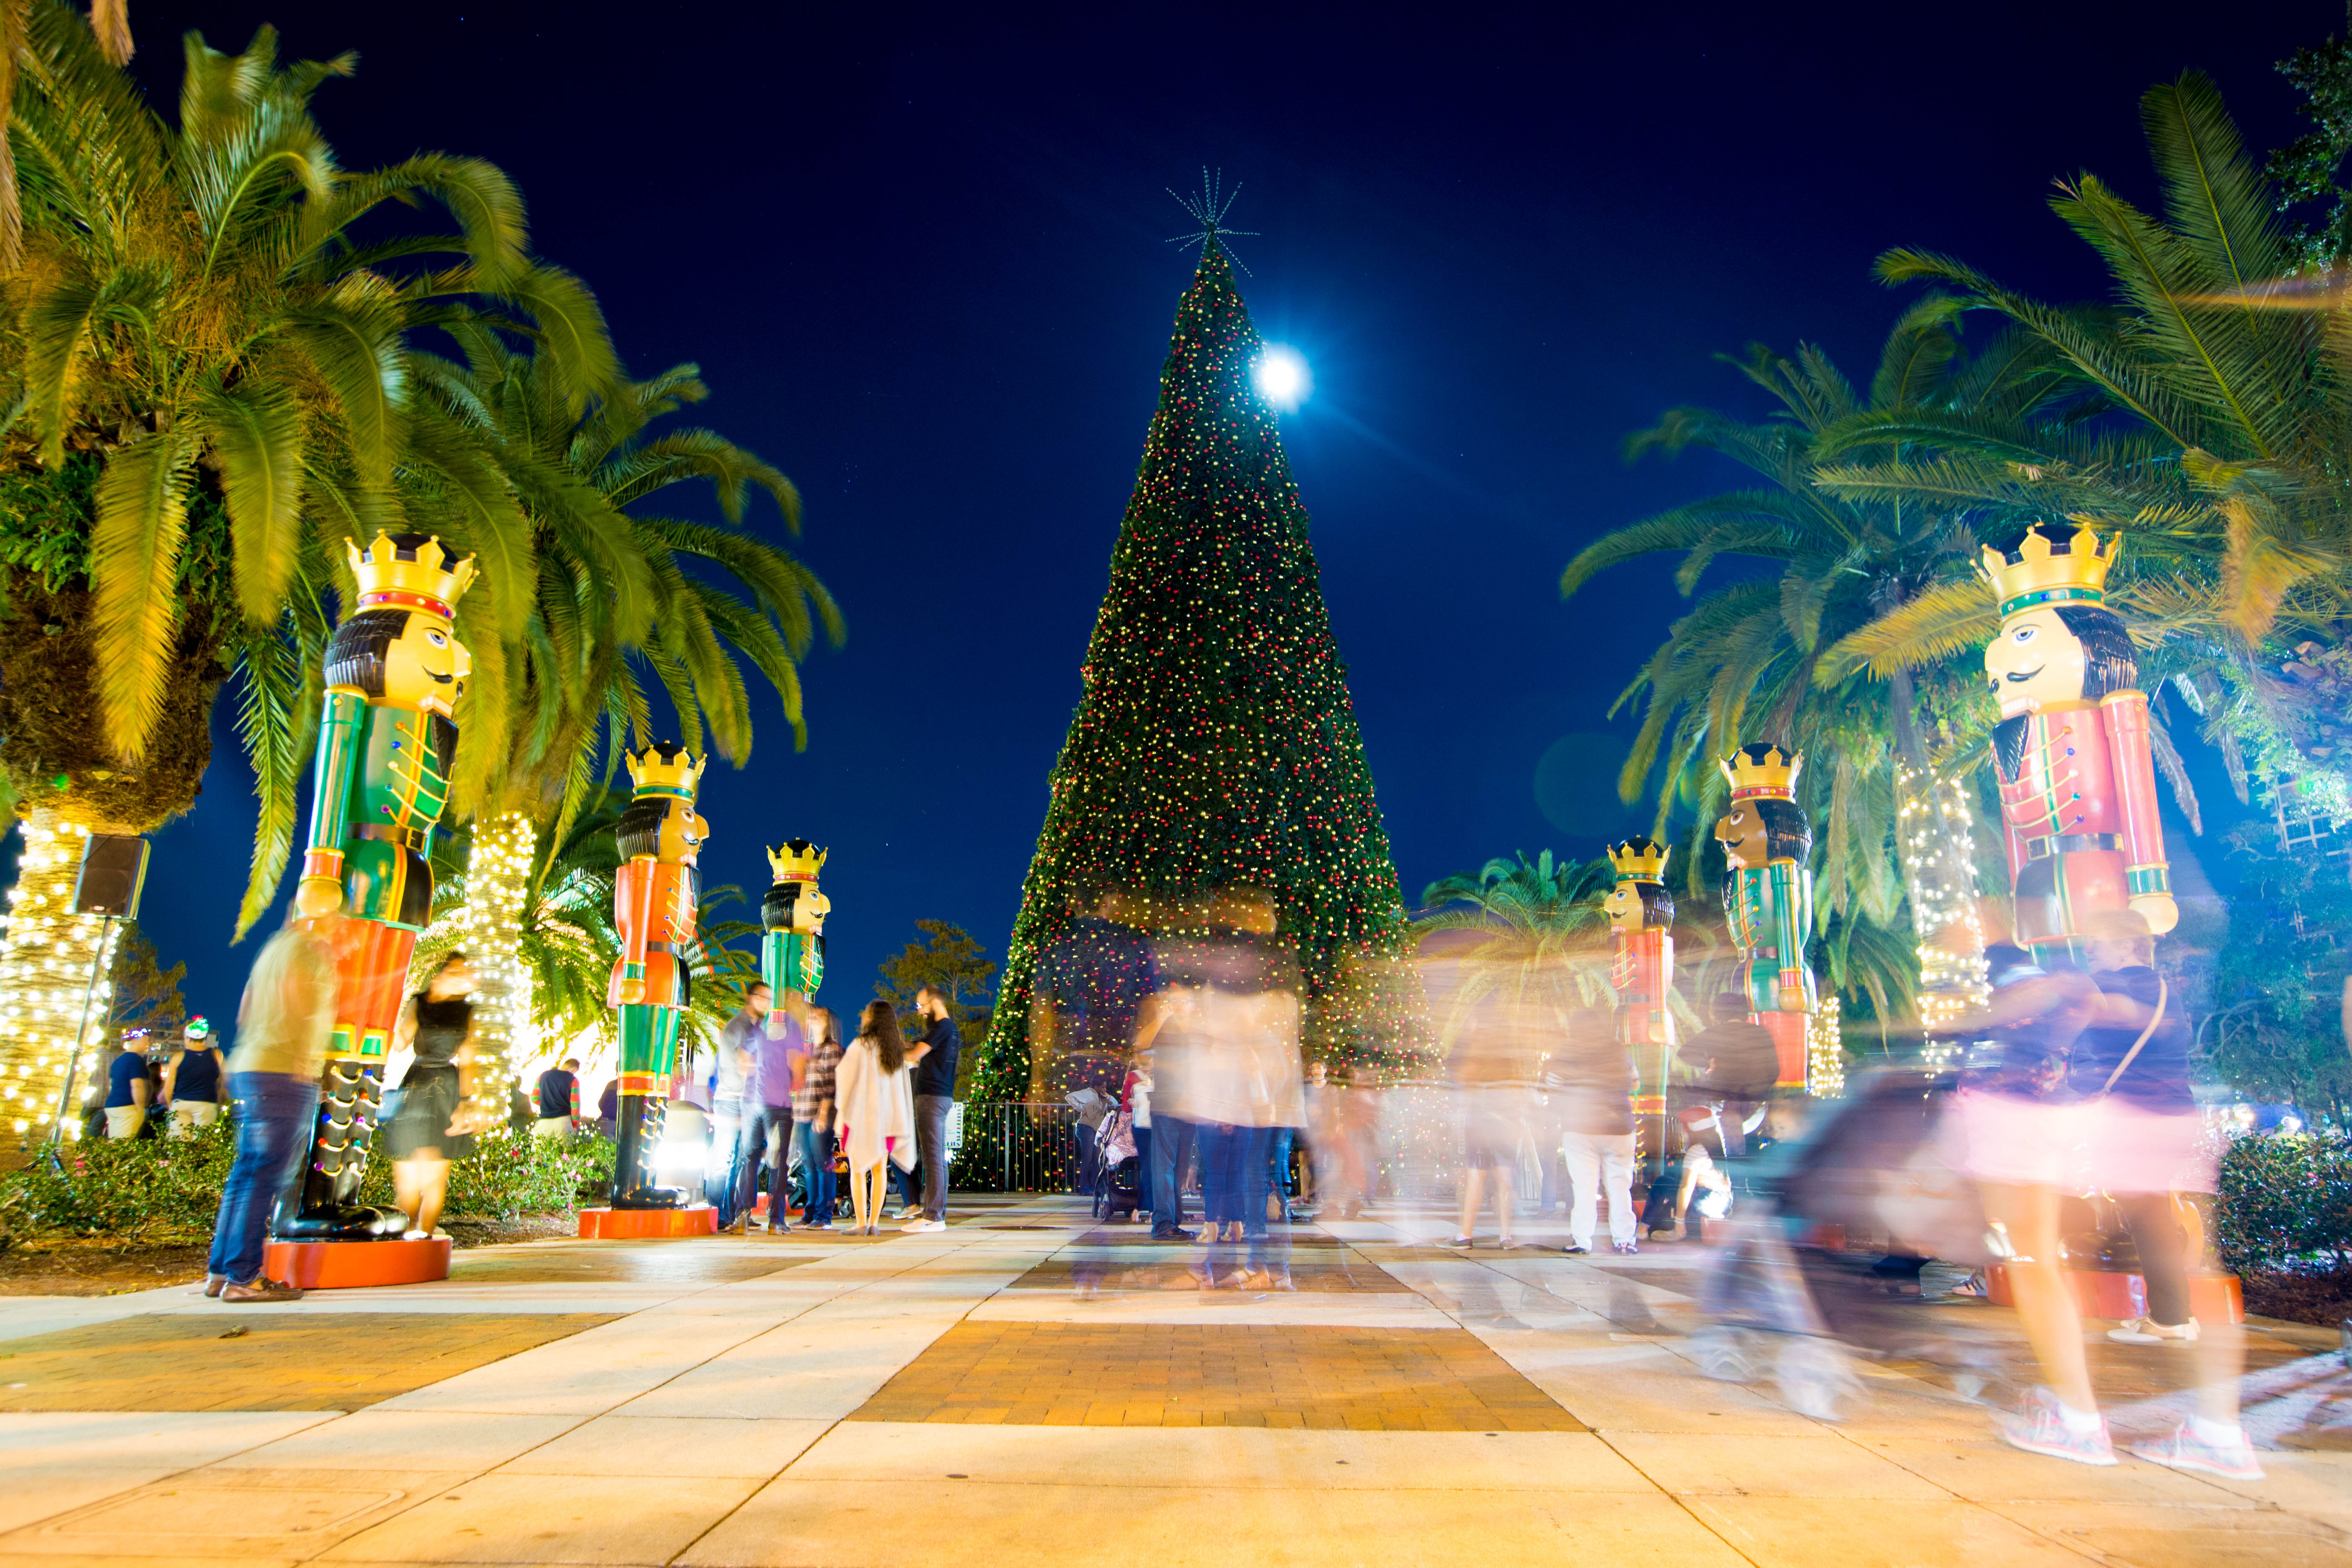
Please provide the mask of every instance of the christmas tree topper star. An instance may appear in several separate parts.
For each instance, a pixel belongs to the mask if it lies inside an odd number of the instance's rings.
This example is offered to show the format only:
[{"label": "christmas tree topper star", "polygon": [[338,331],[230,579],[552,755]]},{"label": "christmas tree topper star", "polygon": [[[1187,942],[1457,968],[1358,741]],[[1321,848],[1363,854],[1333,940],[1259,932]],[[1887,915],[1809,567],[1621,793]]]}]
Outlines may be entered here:
[{"label": "christmas tree topper star", "polygon": [[1257,237],[1258,232],[1230,229],[1223,221],[1242,187],[1237,184],[1231,193],[1222,191],[1222,169],[1213,172],[1203,165],[1202,195],[1198,198],[1177,195],[1171,187],[1169,193],[1200,226],[1197,230],[1171,237],[1165,243],[1201,247],[1204,251],[1211,243],[1219,243],[1228,258],[1246,274],[1251,271],[1223,241],[1230,236]]}]

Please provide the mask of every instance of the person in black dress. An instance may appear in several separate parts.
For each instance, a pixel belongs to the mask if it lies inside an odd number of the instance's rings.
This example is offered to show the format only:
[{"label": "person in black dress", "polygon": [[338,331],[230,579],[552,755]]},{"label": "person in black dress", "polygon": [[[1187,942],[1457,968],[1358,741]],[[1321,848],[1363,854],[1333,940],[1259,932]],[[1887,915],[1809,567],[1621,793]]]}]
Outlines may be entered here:
[{"label": "person in black dress", "polygon": [[383,1127],[394,1166],[396,1205],[411,1216],[410,1239],[433,1236],[446,1199],[450,1161],[475,1153],[477,1112],[473,1105],[472,1005],[475,978],[464,952],[452,952],[404,1009],[396,1029],[394,1046],[410,1045],[415,1057],[399,1087],[399,1103]]}]

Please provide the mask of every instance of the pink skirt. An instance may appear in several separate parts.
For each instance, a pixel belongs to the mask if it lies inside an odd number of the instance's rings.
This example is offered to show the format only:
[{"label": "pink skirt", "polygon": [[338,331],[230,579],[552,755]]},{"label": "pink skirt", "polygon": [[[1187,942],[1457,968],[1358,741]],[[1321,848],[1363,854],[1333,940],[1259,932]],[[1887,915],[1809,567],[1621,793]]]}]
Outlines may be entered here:
[{"label": "pink skirt", "polygon": [[1953,1100],[1962,1147],[1955,1163],[1974,1180],[1997,1184],[2045,1185],[2071,1191],[2123,1194],[2214,1191],[2219,1152],[2199,1113],[2155,1113],[2116,1098],[2059,1104],[1963,1089]]}]

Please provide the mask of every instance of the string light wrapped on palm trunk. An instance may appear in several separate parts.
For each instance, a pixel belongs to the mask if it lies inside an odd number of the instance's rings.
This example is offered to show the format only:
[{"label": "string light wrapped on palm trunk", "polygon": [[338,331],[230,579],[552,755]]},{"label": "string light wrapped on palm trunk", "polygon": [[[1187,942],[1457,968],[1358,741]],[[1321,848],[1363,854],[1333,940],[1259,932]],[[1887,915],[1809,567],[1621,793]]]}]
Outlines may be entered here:
[{"label": "string light wrapped on palm trunk", "polygon": [[[83,1055],[76,1083],[87,1086],[99,1069],[110,1010],[107,994],[120,922],[71,912],[88,826],[63,820],[57,811],[44,808],[25,822],[17,882],[9,892],[5,933],[0,933],[0,1116],[17,1137],[47,1136],[55,1121],[68,1066],[78,1047]],[[94,976],[100,993],[93,999],[89,993]],[[68,1132],[76,1125],[68,1106]]]}]

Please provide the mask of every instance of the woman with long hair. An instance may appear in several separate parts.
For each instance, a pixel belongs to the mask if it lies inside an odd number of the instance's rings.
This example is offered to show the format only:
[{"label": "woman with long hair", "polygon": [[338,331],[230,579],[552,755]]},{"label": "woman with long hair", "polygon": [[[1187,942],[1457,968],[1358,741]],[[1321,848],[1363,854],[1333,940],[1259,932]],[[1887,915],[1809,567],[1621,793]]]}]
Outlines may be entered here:
[{"label": "woman with long hair", "polygon": [[451,952],[404,1008],[394,1034],[394,1048],[409,1046],[415,1054],[398,1089],[399,1102],[384,1124],[387,1150],[394,1165],[396,1205],[411,1216],[410,1239],[432,1237],[446,1202],[450,1161],[474,1154],[477,1112],[473,1103],[473,972],[464,952]]},{"label": "woman with long hair", "polygon": [[876,1214],[886,1195],[882,1169],[886,1159],[908,1171],[915,1163],[911,1081],[908,1067],[908,1047],[892,1005],[877,999],[864,1009],[857,1037],[843,1053],[835,1079],[834,1133],[846,1153],[856,1229],[866,1235],[878,1234]]}]

